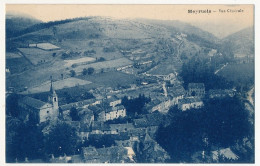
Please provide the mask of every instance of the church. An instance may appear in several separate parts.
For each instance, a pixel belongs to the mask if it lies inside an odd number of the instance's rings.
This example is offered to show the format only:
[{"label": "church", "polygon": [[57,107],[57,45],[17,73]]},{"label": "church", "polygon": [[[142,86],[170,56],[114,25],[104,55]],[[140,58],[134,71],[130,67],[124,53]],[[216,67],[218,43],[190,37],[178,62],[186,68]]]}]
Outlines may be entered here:
[{"label": "church", "polygon": [[24,119],[25,120],[29,118],[29,115],[33,115],[39,123],[46,122],[44,121],[52,120],[58,117],[59,111],[58,101],[58,97],[55,91],[51,80],[51,85],[50,90],[48,96],[48,102],[44,102],[34,98],[26,96],[19,100],[18,103],[19,107],[21,108],[21,112],[20,117]]}]

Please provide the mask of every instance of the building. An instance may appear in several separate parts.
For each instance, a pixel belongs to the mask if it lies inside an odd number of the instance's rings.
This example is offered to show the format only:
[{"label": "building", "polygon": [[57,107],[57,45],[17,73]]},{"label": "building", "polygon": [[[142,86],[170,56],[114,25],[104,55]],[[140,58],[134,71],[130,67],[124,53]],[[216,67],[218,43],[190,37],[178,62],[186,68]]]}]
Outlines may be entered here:
[{"label": "building", "polygon": [[107,109],[105,112],[105,121],[116,119],[120,117],[125,117],[126,115],[126,110],[123,105],[119,105],[119,106],[112,107]]},{"label": "building", "polygon": [[100,148],[96,149],[95,147],[83,147],[82,149],[82,153],[83,161],[86,163],[121,163],[130,162],[133,155],[133,154],[128,152],[130,151],[126,148],[122,146],[111,146],[113,147],[108,147]]},{"label": "building", "polygon": [[109,125],[102,122],[96,122],[92,125],[92,129],[91,134],[111,134],[110,126]]},{"label": "building", "polygon": [[78,113],[80,117],[80,121],[82,124],[83,125],[87,127],[90,127],[94,122],[94,115],[93,111],[87,108],[82,109],[84,110],[79,111],[79,113]]},{"label": "building", "polygon": [[127,132],[129,130],[134,129],[134,127],[132,123],[126,123],[124,124],[110,124],[111,133],[113,134],[117,134],[121,132]]},{"label": "building", "polygon": [[179,100],[178,109],[183,110],[181,111],[185,111],[193,108],[196,109],[201,108],[203,106],[203,102],[200,98],[196,97],[191,97],[187,98],[184,98]]},{"label": "building", "polygon": [[121,104],[121,99],[120,99],[117,98],[113,96],[109,98],[105,101],[109,103],[109,106],[114,107],[119,104]]},{"label": "building", "polygon": [[189,83],[188,86],[188,94],[189,96],[204,97],[205,93],[205,88],[204,83]]},{"label": "building", "polygon": [[57,118],[59,114],[58,97],[52,85],[52,81],[48,97],[48,102],[44,102],[34,98],[26,96],[19,100],[18,103],[19,107],[22,108],[21,117],[24,118],[28,118],[29,116],[29,114],[34,115],[39,122],[40,123],[49,120]]},{"label": "building", "polygon": [[176,74],[172,73],[169,74],[163,77],[164,81],[169,81],[172,85],[176,79]]},{"label": "building", "polygon": [[73,107],[83,108],[87,108],[87,107],[96,105],[101,103],[101,101],[99,100],[97,100],[93,98],[91,99],[89,99],[81,101],[76,102],[63,105],[61,107],[62,110],[65,111],[69,110]]},{"label": "building", "polygon": [[170,157],[168,153],[154,140],[152,139],[148,133],[147,132],[143,140],[141,141],[143,145],[142,147],[140,146],[139,146],[137,154],[141,155],[141,158],[144,160],[141,162],[148,163],[162,163],[166,162],[166,160],[170,159]]},{"label": "building", "polygon": [[230,96],[228,97],[233,97],[235,95],[235,91],[234,90],[224,89],[226,90],[218,89],[210,89],[208,92],[209,99],[210,98],[221,98],[226,97]]}]

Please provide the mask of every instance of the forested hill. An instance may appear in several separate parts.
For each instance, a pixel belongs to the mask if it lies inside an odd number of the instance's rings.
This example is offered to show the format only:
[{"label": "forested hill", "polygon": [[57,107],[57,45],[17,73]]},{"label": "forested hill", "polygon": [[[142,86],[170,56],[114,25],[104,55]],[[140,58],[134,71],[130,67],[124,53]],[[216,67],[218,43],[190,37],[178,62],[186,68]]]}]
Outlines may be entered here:
[{"label": "forested hill", "polygon": [[253,27],[249,27],[240,31],[230,35],[223,39],[223,43],[224,45],[228,45],[235,55],[239,56],[243,56],[252,55],[254,54],[254,29]]}]

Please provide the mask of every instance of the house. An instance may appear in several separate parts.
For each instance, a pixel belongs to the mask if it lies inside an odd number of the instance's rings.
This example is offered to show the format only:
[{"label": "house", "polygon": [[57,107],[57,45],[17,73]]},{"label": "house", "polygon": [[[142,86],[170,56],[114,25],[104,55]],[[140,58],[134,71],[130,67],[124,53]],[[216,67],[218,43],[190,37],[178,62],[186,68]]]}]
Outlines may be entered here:
[{"label": "house", "polygon": [[100,157],[95,147],[89,146],[91,147],[84,147],[82,148],[82,152],[83,162],[88,163],[100,163],[101,161],[100,162]]},{"label": "house", "polygon": [[224,89],[226,90],[218,89],[210,89],[208,92],[209,99],[210,98],[221,98],[226,97],[230,96],[228,97],[233,97],[235,95],[235,91],[234,90]]},{"label": "house", "polygon": [[53,155],[51,159],[50,158],[50,163],[69,163],[71,161],[72,157],[70,156],[66,156],[66,154],[63,155],[65,156],[60,156],[55,158]]},{"label": "house", "polygon": [[203,102],[200,98],[196,97],[190,97],[188,98],[184,98],[179,100],[178,109],[183,110],[181,111],[185,111],[188,110],[192,108],[197,109],[202,107],[203,106]]},{"label": "house", "polygon": [[20,115],[23,120],[24,118],[24,120],[29,117],[29,114],[34,116],[39,122],[40,123],[44,122],[48,120],[52,120],[58,117],[59,114],[58,97],[52,85],[52,81],[48,97],[48,102],[44,102],[34,98],[26,96],[20,99],[19,98],[18,105],[22,110]]},{"label": "house", "polygon": [[143,161],[141,162],[148,163],[163,163],[167,160],[171,158],[170,157],[168,153],[154,140],[152,139],[148,133],[147,132],[143,140],[141,141],[143,145],[141,148],[139,144],[138,152],[136,153],[140,154],[139,150],[140,152],[141,150],[141,154]]},{"label": "house", "polygon": [[145,128],[153,126],[159,126],[164,120],[164,115],[158,112],[154,112],[149,114],[143,115],[143,117],[138,119],[133,119],[133,124],[135,127],[136,128]]},{"label": "house", "polygon": [[81,111],[79,111],[78,115],[79,113],[80,120],[83,125],[89,127],[93,124],[91,123],[94,123],[94,115],[93,111],[87,108],[82,109]]},{"label": "house", "polygon": [[128,136],[129,134],[130,138],[134,138],[140,140],[140,138],[144,137],[146,133],[146,128],[133,128],[135,129],[130,129],[128,132]]},{"label": "house", "polygon": [[168,95],[171,99],[172,105],[174,105],[178,104],[178,101],[184,97],[186,92],[185,91],[185,90],[181,84],[177,83],[171,87],[169,87],[167,88],[168,94]]},{"label": "house", "polygon": [[94,115],[94,120],[97,121],[103,121],[104,123],[105,119],[101,119],[105,117],[103,114],[105,114],[105,111],[98,105],[90,105],[92,106],[88,106],[88,109],[92,111]]},{"label": "house", "polygon": [[129,154],[128,149],[121,146],[111,146],[113,147],[108,147],[100,148],[96,149],[95,147],[83,147],[82,149],[82,153],[83,161],[86,163],[121,163],[128,162],[131,160],[130,157],[133,156]]},{"label": "house", "polygon": [[80,127],[77,135],[78,135],[81,141],[84,141],[89,139],[89,136],[91,132],[91,128],[87,127],[88,126],[83,126],[81,125]]},{"label": "house", "polygon": [[110,126],[107,124],[102,123],[104,122],[96,122],[92,125],[92,129],[91,134],[111,134]]},{"label": "house", "polygon": [[119,99],[114,96],[113,96],[109,98],[105,101],[109,103],[109,106],[114,107],[119,104],[121,104],[121,99]]},{"label": "house", "polygon": [[89,99],[85,100],[72,103],[66,104],[61,106],[61,109],[64,111],[70,110],[72,107],[83,108],[88,108],[86,107],[97,105],[101,103],[101,101],[99,100],[97,100],[93,98],[91,99]]},{"label": "house", "polygon": [[[170,107],[173,104],[170,98],[166,97],[161,97],[161,99],[158,95],[156,99],[151,101],[151,102],[146,105],[148,105],[147,109],[151,111],[150,112],[158,111],[162,113],[167,113]],[[150,105],[150,109],[149,107]]]},{"label": "house", "polygon": [[165,81],[169,81],[172,85],[176,79],[176,75],[173,73],[171,73],[163,77],[164,82]]},{"label": "house", "polygon": [[102,115],[106,116],[100,119],[105,119],[105,121],[116,119],[120,117],[125,117],[126,115],[126,110],[123,105],[119,105],[117,106],[108,108],[105,112],[106,113]]},{"label": "house", "polygon": [[111,130],[111,133],[116,134],[118,134],[120,132],[128,132],[126,131],[130,130],[134,128],[134,125],[131,123],[127,123],[123,124],[111,124],[109,125]]},{"label": "house", "polygon": [[188,86],[188,94],[189,96],[204,97],[205,93],[205,88],[204,83],[189,83]]}]

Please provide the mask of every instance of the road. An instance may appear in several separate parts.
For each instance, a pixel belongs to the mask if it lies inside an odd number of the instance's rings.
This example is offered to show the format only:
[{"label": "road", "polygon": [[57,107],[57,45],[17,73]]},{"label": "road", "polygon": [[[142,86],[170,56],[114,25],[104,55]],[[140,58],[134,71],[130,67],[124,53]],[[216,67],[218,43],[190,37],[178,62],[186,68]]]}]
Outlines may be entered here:
[{"label": "road", "polygon": [[216,74],[221,70],[229,64],[227,62],[225,65],[220,68],[221,69],[216,70],[214,74]]}]

